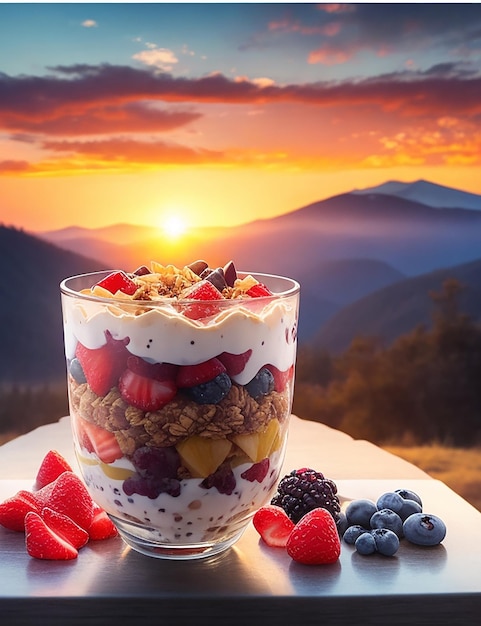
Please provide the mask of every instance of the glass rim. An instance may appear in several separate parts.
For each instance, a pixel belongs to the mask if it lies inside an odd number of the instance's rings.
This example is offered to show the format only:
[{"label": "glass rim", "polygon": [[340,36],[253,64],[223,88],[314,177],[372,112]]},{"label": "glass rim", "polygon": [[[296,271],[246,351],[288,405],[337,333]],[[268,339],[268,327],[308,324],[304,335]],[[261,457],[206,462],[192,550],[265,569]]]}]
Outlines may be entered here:
[{"label": "glass rim", "polygon": [[[152,307],[165,305],[171,303],[192,303],[201,304],[214,302],[223,306],[229,306],[243,301],[242,298],[229,298],[210,300],[200,300],[192,298],[177,298],[169,297],[152,300],[134,300],[131,298],[100,296],[96,294],[81,293],[68,286],[68,282],[88,277],[98,277],[99,280],[113,272],[125,270],[113,269],[94,271],[70,276],[63,279],[60,283],[60,290],[62,294],[69,297],[101,303],[110,303],[114,302],[142,307]],[[279,280],[290,284],[290,287],[280,292],[276,292],[271,295],[255,297],[255,300],[259,302],[266,301],[266,302],[278,299],[285,299],[300,293],[300,283],[296,280],[292,278],[275,274],[244,271],[236,271],[240,279],[250,275],[260,281]]]}]

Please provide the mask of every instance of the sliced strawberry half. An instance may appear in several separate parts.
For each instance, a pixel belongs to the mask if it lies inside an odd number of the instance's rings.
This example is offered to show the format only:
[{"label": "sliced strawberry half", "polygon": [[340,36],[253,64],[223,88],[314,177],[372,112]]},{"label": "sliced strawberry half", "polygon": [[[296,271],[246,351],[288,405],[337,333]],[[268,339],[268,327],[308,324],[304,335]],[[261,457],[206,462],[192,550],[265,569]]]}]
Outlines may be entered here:
[{"label": "sliced strawberry half", "polygon": [[25,528],[25,518],[28,512],[40,513],[40,508],[36,499],[30,492],[22,490],[13,496],[7,499],[0,504],[0,525],[10,530],[19,532],[23,532]]},{"label": "sliced strawberry half", "polygon": [[178,366],[170,363],[151,363],[140,357],[132,355],[127,358],[127,367],[135,373],[145,377],[163,381],[166,380],[175,380],[177,372]]},{"label": "sliced strawberry half", "polygon": [[41,511],[41,516],[49,528],[53,530],[58,535],[73,545],[77,549],[79,549],[85,545],[89,539],[89,533],[74,522],[71,518],[48,507],[46,507]]},{"label": "sliced strawberry half", "polygon": [[235,354],[227,352],[220,353],[217,358],[222,362],[226,369],[227,373],[230,377],[235,376],[241,373],[244,369],[252,353],[252,349],[250,349],[240,354]]},{"label": "sliced strawberry half", "polygon": [[123,457],[123,453],[113,432],[81,419],[82,442],[85,448],[96,454],[102,462],[109,464]]},{"label": "sliced strawberry half", "polygon": [[177,392],[177,386],[173,380],[159,380],[140,375],[128,368],[126,368],[120,378],[118,386],[121,395],[125,402],[143,411],[155,411],[160,409],[173,399]]},{"label": "sliced strawberry half", "polygon": [[118,531],[117,529],[105,511],[97,505],[94,505],[94,515],[92,523],[87,531],[90,539],[95,541],[102,540],[118,536]]},{"label": "sliced strawberry half", "polygon": [[121,340],[115,340],[107,330],[106,335],[106,342],[102,347],[91,349],[86,347],[79,342],[76,349],[76,355],[82,367],[88,384],[94,393],[99,396],[104,396],[109,392],[112,387],[116,386],[118,379],[125,367],[129,353],[126,348],[129,339]]},{"label": "sliced strawberry half", "polygon": [[246,293],[249,296],[255,298],[260,297],[264,297],[273,295],[267,286],[259,282],[248,289]]},{"label": "sliced strawberry half", "polygon": [[284,510],[280,507],[273,505],[267,505],[258,509],[253,518],[253,522],[254,526],[264,542],[271,547],[285,547],[289,537],[295,525],[289,518]]},{"label": "sliced strawberry half", "polygon": [[179,388],[184,388],[193,387],[207,382],[214,379],[220,374],[226,372],[226,368],[219,358],[214,357],[204,362],[194,365],[180,366],[177,374],[176,383]]},{"label": "sliced strawberry half", "polygon": [[77,558],[78,552],[76,548],[70,543],[61,537],[48,526],[38,513],[30,512],[26,514],[25,523],[25,541],[28,554],[34,558],[52,560],[71,560]]},{"label": "sliced strawberry half", "polygon": [[44,457],[38,470],[35,482],[35,489],[39,489],[52,482],[62,473],[66,471],[72,471],[72,467],[60,453],[55,450],[50,450]]}]

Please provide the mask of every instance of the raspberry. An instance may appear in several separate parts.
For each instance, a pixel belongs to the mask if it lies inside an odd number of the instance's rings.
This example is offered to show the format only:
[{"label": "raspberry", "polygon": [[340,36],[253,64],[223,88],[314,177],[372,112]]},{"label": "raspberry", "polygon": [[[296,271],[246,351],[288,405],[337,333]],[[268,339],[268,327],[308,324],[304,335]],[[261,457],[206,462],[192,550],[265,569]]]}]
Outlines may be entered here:
[{"label": "raspberry", "polygon": [[308,468],[302,468],[291,472],[282,478],[278,485],[277,491],[270,503],[284,509],[290,519],[295,523],[299,522],[302,517],[310,511],[316,508],[324,508],[330,512],[336,523],[340,520],[340,503],[337,493],[337,487],[333,481],[327,478],[321,473]]}]

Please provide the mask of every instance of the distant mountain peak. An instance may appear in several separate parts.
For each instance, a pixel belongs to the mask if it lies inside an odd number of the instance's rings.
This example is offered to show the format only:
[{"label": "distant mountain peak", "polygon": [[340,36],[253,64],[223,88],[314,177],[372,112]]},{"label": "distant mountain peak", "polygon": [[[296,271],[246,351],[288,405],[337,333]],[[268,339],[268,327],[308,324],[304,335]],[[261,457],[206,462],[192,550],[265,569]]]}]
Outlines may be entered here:
[{"label": "distant mountain peak", "polygon": [[476,210],[481,211],[481,195],[476,194],[433,183],[422,179],[411,182],[394,181],[388,181],[378,186],[364,189],[355,189],[350,193],[357,195],[381,194],[394,196],[417,202],[435,208],[454,208]]}]

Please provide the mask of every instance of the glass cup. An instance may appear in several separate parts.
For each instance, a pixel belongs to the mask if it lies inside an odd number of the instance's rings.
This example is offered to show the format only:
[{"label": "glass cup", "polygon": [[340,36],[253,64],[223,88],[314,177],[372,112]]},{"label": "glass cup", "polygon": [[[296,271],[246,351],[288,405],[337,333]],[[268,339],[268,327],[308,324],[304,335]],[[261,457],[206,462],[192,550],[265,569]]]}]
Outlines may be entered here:
[{"label": "glass cup", "polygon": [[132,300],[118,291],[115,297],[91,288],[112,273],[108,271],[70,277],[61,282],[61,289],[70,412],[75,450],[82,476],[93,499],[109,514],[125,543],[141,553],[165,559],[193,559],[218,554],[237,542],[257,509],[269,502],[278,482],[285,452],[293,394],[300,284],[291,279],[274,275],[237,273],[240,278],[248,276],[267,286],[273,295],[248,298],[213,300],[187,299]]}]

